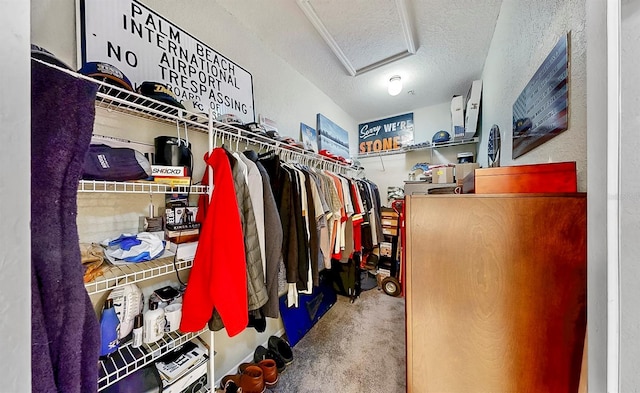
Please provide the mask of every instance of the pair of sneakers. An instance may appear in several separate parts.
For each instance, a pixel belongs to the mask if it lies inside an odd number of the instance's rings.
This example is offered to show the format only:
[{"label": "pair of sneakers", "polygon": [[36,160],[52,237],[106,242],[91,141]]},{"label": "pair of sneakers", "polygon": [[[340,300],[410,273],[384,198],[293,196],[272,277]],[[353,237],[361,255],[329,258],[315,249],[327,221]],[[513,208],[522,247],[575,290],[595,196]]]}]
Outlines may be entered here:
[{"label": "pair of sneakers", "polygon": [[289,366],[293,361],[293,352],[288,342],[283,338],[275,336],[271,336],[268,340],[268,349],[261,345],[257,347],[254,353],[254,362],[257,363],[265,359],[271,359],[275,361],[278,372],[282,373],[288,364]]}]

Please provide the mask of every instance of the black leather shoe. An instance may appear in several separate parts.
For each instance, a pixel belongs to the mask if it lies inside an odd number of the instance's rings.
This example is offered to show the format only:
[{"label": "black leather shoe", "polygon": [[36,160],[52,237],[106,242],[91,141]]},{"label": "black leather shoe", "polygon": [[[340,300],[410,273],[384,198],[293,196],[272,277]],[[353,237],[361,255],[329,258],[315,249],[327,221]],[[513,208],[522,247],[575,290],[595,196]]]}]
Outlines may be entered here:
[{"label": "black leather shoe", "polygon": [[282,338],[275,336],[271,336],[268,341],[268,345],[269,349],[277,353],[284,361],[287,366],[293,362],[293,353],[291,348],[288,342]]},{"label": "black leather shoe", "polygon": [[279,373],[281,373],[286,369],[286,364],[282,357],[276,352],[270,349],[265,348],[265,347],[260,345],[256,349],[254,353],[254,363],[258,363],[262,360],[267,359],[273,359],[276,363],[276,367]]}]

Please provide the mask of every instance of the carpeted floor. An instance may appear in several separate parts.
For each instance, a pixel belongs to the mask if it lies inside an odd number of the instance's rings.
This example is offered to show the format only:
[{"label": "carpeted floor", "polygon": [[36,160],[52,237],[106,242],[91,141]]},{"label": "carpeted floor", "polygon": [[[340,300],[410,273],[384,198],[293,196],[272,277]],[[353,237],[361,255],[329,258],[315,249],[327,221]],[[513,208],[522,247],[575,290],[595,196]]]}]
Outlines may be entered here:
[{"label": "carpeted floor", "polygon": [[375,288],[364,292],[352,305],[346,297],[338,296],[338,301],[304,337],[293,347],[294,361],[281,375],[279,385],[273,389],[273,393],[335,393],[393,393],[406,391],[405,315],[404,306],[404,298],[394,298]]}]

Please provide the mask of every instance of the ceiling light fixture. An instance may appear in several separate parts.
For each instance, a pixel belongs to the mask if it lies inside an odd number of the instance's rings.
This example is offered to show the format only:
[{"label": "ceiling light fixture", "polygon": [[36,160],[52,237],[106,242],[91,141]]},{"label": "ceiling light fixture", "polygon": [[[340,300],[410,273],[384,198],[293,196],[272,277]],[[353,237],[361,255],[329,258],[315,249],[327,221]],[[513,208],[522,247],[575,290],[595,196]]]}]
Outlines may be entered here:
[{"label": "ceiling light fixture", "polygon": [[399,94],[401,92],[402,88],[402,84],[401,77],[397,75],[390,77],[388,88],[388,92],[391,96],[395,96]]}]

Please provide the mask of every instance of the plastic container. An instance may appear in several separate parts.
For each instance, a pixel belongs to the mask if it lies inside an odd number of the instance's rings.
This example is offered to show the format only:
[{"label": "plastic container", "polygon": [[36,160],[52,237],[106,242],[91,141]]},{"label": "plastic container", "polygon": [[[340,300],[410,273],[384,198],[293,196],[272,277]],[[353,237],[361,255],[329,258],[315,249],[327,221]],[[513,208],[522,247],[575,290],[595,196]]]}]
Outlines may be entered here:
[{"label": "plastic container", "polygon": [[467,163],[473,163],[474,161],[474,154],[471,152],[462,152],[457,154],[458,163],[460,164]]},{"label": "plastic container", "polygon": [[147,344],[157,341],[164,335],[165,320],[164,309],[158,307],[158,303],[150,303],[149,308],[144,314],[143,325],[143,342]]},{"label": "plastic container", "polygon": [[117,316],[113,303],[113,299],[108,298],[105,302],[104,305],[100,320],[101,338],[101,343],[100,356],[105,357],[111,354],[117,350],[119,346],[119,333],[120,321]]},{"label": "plastic container", "polygon": [[143,341],[143,318],[144,318],[143,314],[139,314],[135,316],[134,325],[132,333],[132,348],[138,348],[142,345]]}]

